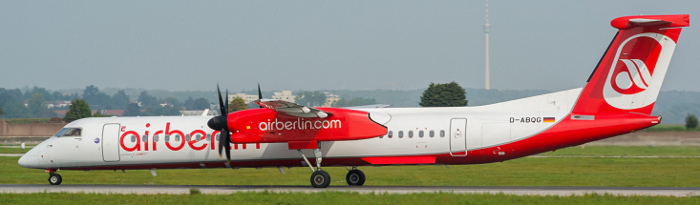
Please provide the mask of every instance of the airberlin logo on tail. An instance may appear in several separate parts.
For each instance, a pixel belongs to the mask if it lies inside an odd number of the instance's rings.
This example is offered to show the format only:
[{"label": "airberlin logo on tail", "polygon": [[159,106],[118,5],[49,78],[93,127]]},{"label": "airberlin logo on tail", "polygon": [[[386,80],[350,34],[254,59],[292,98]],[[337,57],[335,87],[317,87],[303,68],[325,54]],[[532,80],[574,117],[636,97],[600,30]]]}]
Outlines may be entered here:
[{"label": "airberlin logo on tail", "polygon": [[616,54],[607,76],[603,90],[603,95],[606,102],[610,105],[619,109],[628,110],[641,108],[649,105],[655,102],[675,47],[675,42],[668,37],[664,35],[656,33],[642,33],[630,37],[621,43]]},{"label": "airberlin logo on tail", "polygon": [[642,90],[645,90],[649,87],[647,82],[651,82],[652,79],[651,74],[647,67],[645,63],[639,59],[619,59],[626,65],[627,71],[619,71],[615,77],[615,84],[610,83],[617,92],[624,94],[635,94],[633,93],[628,93],[633,85]]}]

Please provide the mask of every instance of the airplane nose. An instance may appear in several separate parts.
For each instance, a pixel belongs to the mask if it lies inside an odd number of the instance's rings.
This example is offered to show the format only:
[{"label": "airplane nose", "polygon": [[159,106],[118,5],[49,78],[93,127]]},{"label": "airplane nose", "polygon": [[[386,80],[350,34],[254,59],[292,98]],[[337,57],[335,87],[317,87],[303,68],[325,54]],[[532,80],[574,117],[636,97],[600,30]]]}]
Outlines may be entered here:
[{"label": "airplane nose", "polygon": [[24,155],[18,160],[18,164],[22,167],[29,168],[30,164],[29,162],[28,155],[24,154],[26,155]]},{"label": "airplane nose", "polygon": [[40,168],[40,162],[38,154],[32,150],[30,150],[30,151],[26,153],[18,160],[18,164],[22,167],[27,168]]}]

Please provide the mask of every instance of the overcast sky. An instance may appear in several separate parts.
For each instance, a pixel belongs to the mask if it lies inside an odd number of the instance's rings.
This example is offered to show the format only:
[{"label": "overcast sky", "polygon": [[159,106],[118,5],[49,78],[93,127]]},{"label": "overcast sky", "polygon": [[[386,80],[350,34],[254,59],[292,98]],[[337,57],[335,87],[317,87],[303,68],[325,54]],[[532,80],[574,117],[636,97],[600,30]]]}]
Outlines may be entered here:
[{"label": "overcast sky", "polygon": [[[443,83],[454,81],[467,88],[484,88],[484,1],[171,1],[164,1],[0,1],[0,88],[17,88],[39,86],[50,90],[80,88],[91,84],[101,88],[130,88],[163,89],[174,91],[191,90],[214,90],[217,83],[234,91],[255,89],[259,81],[265,90],[378,89],[391,89],[391,82],[397,82],[399,90],[425,88],[430,82]],[[691,27],[683,30],[662,90],[679,90],[700,91],[700,28],[692,26],[700,16],[700,0],[671,1],[650,0],[646,1],[502,1],[494,0],[489,2],[491,29],[491,87],[495,89],[535,89],[560,90],[582,87],[616,31],[608,24],[614,17],[644,14],[691,14]]]}]

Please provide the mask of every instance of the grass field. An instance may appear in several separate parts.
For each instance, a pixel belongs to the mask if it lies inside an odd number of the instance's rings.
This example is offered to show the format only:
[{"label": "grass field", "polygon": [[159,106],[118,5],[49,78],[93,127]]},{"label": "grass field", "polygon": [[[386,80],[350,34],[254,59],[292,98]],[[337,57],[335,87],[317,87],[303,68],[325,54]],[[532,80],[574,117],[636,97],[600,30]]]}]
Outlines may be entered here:
[{"label": "grass field", "polygon": [[680,131],[700,131],[700,128],[691,129],[687,129],[684,125],[670,124],[660,124],[643,130],[641,131],[652,132],[661,132]]},{"label": "grass field", "polygon": [[275,193],[264,192],[260,193],[240,193],[225,195],[203,195],[199,194],[189,195],[124,195],[51,193],[27,194],[0,194],[0,204],[73,204],[77,202],[89,204],[371,204],[512,204],[618,204],[622,205],[629,204],[700,204],[700,197],[660,197],[634,196],[628,197],[596,194],[580,196],[521,196],[498,194],[464,194],[442,193],[396,194],[366,194],[335,192],[307,193]]},{"label": "grass field", "polygon": [[[368,177],[365,185],[374,186],[601,186],[662,187],[687,186],[692,187],[700,185],[700,158],[660,158],[656,159],[636,158],[523,158],[504,162],[480,165],[450,166],[449,170],[444,166],[359,167]],[[287,170],[284,176],[275,168],[230,170],[226,169],[166,170],[157,170],[158,176],[154,177],[146,170],[127,170],[125,174],[120,171],[60,171],[64,184],[134,184],[159,185],[308,185],[310,172],[307,168],[299,167]],[[0,183],[9,184],[47,184],[46,180],[49,175],[40,170],[23,169],[17,165],[18,157],[1,157],[0,162]],[[332,185],[345,185],[346,168],[330,167],[324,169],[332,175]]]},{"label": "grass field", "polygon": [[591,157],[600,156],[659,156],[663,157],[682,156],[688,156],[686,157],[695,156],[700,157],[700,146],[586,146],[582,148],[581,146],[576,146],[550,152],[542,153],[538,156],[593,156]]},{"label": "grass field", "polygon": [[[538,155],[552,157],[528,157],[498,163],[454,166],[405,166],[383,167],[360,167],[367,176],[366,186],[609,186],[632,187],[700,187],[700,157],[700,147],[673,147],[669,146],[647,147],[588,146],[583,149],[578,146]],[[387,194],[367,194],[324,192],[315,194],[289,193],[276,194],[268,193],[238,193],[230,195],[151,195],[145,196],[127,195],[73,194],[0,194],[0,204],[28,203],[32,204],[49,202],[72,203],[77,201],[123,204],[179,203],[218,203],[283,204],[308,204],[319,202],[337,204],[421,204],[426,200],[432,203],[451,204],[613,204],[700,204],[700,197],[627,197],[604,195],[589,195],[577,197],[492,195],[488,194],[469,194],[435,193],[399,195]],[[295,185],[308,186],[310,171],[304,167],[287,168],[284,176],[275,168],[234,170],[228,169],[203,169],[157,170],[158,176],[154,177],[147,170],[107,171],[60,171],[65,184],[128,184],[151,185]],[[0,184],[47,184],[47,174],[40,170],[22,168],[17,165],[18,157],[0,157]],[[329,167],[325,169],[331,174],[332,180],[331,186],[345,186],[345,167]],[[605,156],[666,156],[661,158],[639,158],[629,157],[613,158]],[[10,149],[23,150],[15,148],[2,148],[0,154]]]},{"label": "grass field", "polygon": [[5,147],[0,147],[0,154],[10,154],[25,153],[31,149],[31,148],[22,149],[17,147],[13,148]]},{"label": "grass field", "polygon": [[[555,156],[541,158],[529,157],[491,164],[449,166],[410,166],[360,167],[367,176],[366,185],[385,186],[431,186],[435,185],[450,186],[619,186],[642,187],[658,186],[665,187],[684,186],[693,187],[700,186],[700,159],[694,156],[700,156],[700,147],[628,147],[606,146],[588,146],[583,149],[575,147],[544,153],[539,156]],[[148,170],[127,170],[125,174],[120,171],[60,171],[65,184],[143,184],[168,185],[308,185],[310,171],[303,166],[286,170],[284,176],[275,168],[233,170],[229,169],[201,169],[157,170],[158,176],[152,176]],[[46,184],[47,174],[40,170],[21,168],[17,163],[18,157],[0,157],[0,183],[11,184]],[[332,185],[344,185],[346,171],[344,167],[329,167],[325,169],[332,175]],[[598,156],[667,156],[662,158],[607,158]],[[0,152],[8,149],[23,150],[15,148],[3,148]],[[585,157],[559,157],[557,156],[587,156]]]}]

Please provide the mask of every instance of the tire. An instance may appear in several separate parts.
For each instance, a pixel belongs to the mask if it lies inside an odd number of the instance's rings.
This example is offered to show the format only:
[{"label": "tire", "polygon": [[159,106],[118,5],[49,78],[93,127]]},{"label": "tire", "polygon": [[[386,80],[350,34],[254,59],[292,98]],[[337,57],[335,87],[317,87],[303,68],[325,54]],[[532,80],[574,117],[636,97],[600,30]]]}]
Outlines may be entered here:
[{"label": "tire", "polygon": [[55,174],[51,173],[49,178],[48,179],[49,183],[52,185],[60,185],[62,181],[62,177],[58,174]]},{"label": "tire", "polygon": [[362,171],[358,170],[350,170],[346,176],[346,182],[351,186],[361,186],[365,183],[366,177],[365,179],[365,175]]},{"label": "tire", "polygon": [[329,186],[331,180],[330,176],[327,172],[323,171],[315,171],[311,176],[310,180],[311,184],[314,188],[325,188]]}]

